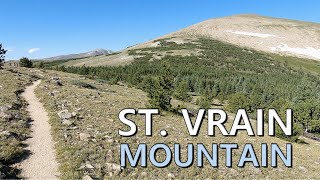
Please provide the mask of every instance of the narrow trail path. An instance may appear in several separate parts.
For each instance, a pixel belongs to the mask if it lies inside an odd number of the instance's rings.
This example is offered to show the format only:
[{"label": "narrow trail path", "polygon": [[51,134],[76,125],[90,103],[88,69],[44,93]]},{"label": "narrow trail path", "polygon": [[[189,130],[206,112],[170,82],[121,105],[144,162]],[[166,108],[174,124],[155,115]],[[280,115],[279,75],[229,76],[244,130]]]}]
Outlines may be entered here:
[{"label": "narrow trail path", "polygon": [[41,80],[38,80],[32,85],[26,88],[25,92],[22,95],[28,103],[27,111],[29,112],[30,116],[33,121],[31,125],[31,131],[32,129],[31,137],[26,142],[28,145],[27,149],[31,151],[31,155],[25,160],[21,162],[20,167],[22,170],[22,177],[29,179],[58,179],[58,164],[55,158],[54,142],[50,133],[51,128],[48,121],[49,121],[48,115],[44,108],[42,104],[36,96],[34,91],[41,82]]}]

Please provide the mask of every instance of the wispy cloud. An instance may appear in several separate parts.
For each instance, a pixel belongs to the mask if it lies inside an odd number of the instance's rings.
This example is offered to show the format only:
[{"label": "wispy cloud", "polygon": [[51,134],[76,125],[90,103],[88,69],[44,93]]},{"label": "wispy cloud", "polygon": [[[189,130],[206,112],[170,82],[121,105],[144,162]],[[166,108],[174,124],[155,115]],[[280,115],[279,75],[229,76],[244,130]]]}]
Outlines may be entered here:
[{"label": "wispy cloud", "polygon": [[32,48],[28,50],[28,53],[31,54],[40,50],[40,48]]}]

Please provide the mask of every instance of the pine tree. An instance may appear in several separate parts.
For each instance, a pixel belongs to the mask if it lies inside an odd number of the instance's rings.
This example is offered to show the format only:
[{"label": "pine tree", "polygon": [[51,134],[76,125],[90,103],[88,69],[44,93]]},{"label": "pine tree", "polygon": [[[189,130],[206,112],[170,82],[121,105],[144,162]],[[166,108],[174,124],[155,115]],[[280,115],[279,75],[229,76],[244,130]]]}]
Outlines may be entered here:
[{"label": "pine tree", "polygon": [[22,68],[23,67],[31,68],[33,64],[32,61],[25,57],[24,57],[20,59],[19,64]]},{"label": "pine tree", "polygon": [[0,44],[0,69],[2,69],[3,63],[5,59],[4,60],[5,56],[6,52],[8,51],[2,48],[2,44]]},{"label": "pine tree", "polygon": [[174,76],[168,64],[166,63],[162,63],[162,67],[160,71],[160,76],[153,81],[152,88],[150,88],[149,95],[150,99],[149,101],[150,105],[154,108],[159,108],[163,110],[171,110],[171,101],[173,92],[173,88]]},{"label": "pine tree", "polygon": [[187,86],[187,81],[181,81],[178,86],[177,86],[174,94],[175,98],[178,98],[176,99],[184,101],[189,102],[191,101],[191,97],[188,93]]}]

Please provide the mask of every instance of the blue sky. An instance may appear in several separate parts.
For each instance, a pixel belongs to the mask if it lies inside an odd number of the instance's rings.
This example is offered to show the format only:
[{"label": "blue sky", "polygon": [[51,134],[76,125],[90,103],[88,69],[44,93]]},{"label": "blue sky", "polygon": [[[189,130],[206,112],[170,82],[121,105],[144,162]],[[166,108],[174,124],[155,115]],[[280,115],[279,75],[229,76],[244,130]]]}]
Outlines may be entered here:
[{"label": "blue sky", "polygon": [[38,0],[0,0],[1,8],[0,43],[9,50],[5,59],[17,59],[23,56],[31,58],[37,58],[48,57],[58,55],[83,52],[99,48],[103,48],[113,50],[120,50],[132,45],[146,41],[208,19],[212,18],[238,14],[257,14],[276,17],[293,19],[316,22],[320,22],[320,0],[280,0],[222,0],[218,1],[210,0],[97,0],[54,0],[50,1]]}]

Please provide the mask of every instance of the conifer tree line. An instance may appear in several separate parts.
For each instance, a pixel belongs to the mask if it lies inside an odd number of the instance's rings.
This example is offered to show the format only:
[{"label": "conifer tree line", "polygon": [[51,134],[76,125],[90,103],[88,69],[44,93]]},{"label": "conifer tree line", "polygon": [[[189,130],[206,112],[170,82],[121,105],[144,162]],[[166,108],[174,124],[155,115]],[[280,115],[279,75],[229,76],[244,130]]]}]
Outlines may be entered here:
[{"label": "conifer tree line", "polygon": [[[285,109],[292,108],[294,112],[295,127],[299,133],[306,131],[311,133],[320,134],[320,83],[319,76],[309,74],[301,70],[295,70],[291,68],[285,63],[281,63],[275,60],[267,54],[254,51],[214,40],[205,39],[201,39],[197,41],[183,44],[169,43],[164,43],[166,40],[159,40],[162,46],[148,48],[131,50],[129,55],[138,55],[134,62],[130,65],[115,67],[108,67],[104,66],[98,67],[74,67],[54,66],[46,67],[62,71],[84,75],[87,75],[93,78],[106,80],[110,83],[115,83],[121,81],[129,83],[147,92],[150,98],[150,105],[161,108],[166,110],[170,109],[170,101],[172,97],[185,101],[190,101],[191,97],[190,93],[202,96],[198,100],[198,104],[204,108],[210,108],[213,99],[218,99],[227,104],[227,109],[234,112],[241,108],[245,109],[250,113],[255,113],[256,109],[264,108],[262,109],[274,108],[283,113]],[[179,50],[181,49],[200,49],[202,55],[180,56],[165,56],[160,60],[155,59],[151,56],[157,52]]]}]

